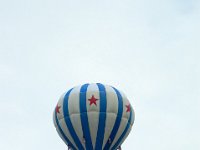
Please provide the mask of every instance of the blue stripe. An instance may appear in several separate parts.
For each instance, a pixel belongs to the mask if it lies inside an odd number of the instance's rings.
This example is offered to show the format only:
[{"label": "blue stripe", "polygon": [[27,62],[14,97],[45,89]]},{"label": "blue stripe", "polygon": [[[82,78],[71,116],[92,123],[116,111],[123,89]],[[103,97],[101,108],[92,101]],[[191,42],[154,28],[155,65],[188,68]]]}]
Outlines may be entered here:
[{"label": "blue stripe", "polygon": [[111,140],[108,140],[104,148],[104,150],[108,150],[112,144],[113,141],[118,131],[120,124],[123,112],[123,104],[122,97],[120,93],[117,89],[113,87],[113,88],[115,91],[117,95],[118,99],[118,111],[116,120],[113,128],[109,138]]},{"label": "blue stripe", "polygon": [[75,131],[71,122],[71,120],[69,114],[68,105],[68,101],[69,95],[72,90],[73,89],[69,90],[66,94],[64,98],[63,105],[63,109],[65,122],[71,135],[79,150],[84,150],[84,148],[81,143]]},{"label": "blue stripe", "polygon": [[58,127],[57,129],[58,129],[61,134],[61,135],[67,144],[69,146],[75,150],[76,150],[76,149],[72,143],[70,141],[65,135],[61,128],[59,123],[58,120],[56,113],[56,110],[54,116],[55,114],[55,117],[56,123]]},{"label": "blue stripe", "polygon": [[119,145],[120,147],[119,143],[120,145],[120,141],[121,143],[123,139],[127,132],[130,127],[132,115],[132,109],[130,112],[129,120],[128,121],[125,129],[120,137],[113,147],[112,149],[111,147],[111,150],[115,150]]},{"label": "blue stripe", "polygon": [[96,139],[95,150],[102,150],[104,136],[105,128],[106,116],[107,102],[106,97],[106,93],[104,85],[103,85],[99,83],[97,83],[99,89],[100,97],[100,105],[99,120],[97,135]]},{"label": "blue stripe", "polygon": [[81,121],[83,133],[83,137],[85,138],[85,145],[87,150],[93,150],[92,142],[89,128],[89,125],[87,113],[87,103],[86,96],[87,88],[89,84],[85,84],[81,87],[80,94],[80,104],[79,108],[80,106]]}]

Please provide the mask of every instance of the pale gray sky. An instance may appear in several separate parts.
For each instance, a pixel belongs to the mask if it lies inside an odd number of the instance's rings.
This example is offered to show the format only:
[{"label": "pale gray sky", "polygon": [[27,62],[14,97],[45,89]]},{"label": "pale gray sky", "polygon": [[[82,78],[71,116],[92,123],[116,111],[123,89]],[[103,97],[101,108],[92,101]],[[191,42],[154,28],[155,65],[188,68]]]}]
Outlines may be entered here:
[{"label": "pale gray sky", "polygon": [[61,94],[70,88],[74,86],[88,82],[99,82],[112,85],[125,92],[136,111],[136,121],[131,133],[122,147],[126,150],[199,150],[200,127],[200,65],[200,0],[194,0],[112,0],[69,0],[56,1],[52,0],[0,0],[0,116],[0,150],[66,150],[65,146],[58,136],[53,125],[52,118],[53,110]]}]

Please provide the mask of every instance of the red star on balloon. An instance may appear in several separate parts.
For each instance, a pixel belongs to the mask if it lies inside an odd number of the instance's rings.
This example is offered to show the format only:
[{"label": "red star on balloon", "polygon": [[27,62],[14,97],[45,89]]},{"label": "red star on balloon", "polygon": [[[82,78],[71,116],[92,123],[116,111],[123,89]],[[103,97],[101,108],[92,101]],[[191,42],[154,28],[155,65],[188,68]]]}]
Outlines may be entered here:
[{"label": "red star on balloon", "polygon": [[56,113],[60,113],[60,108],[62,107],[57,105],[56,108]]},{"label": "red star on balloon", "polygon": [[93,94],[92,97],[89,99],[88,99],[90,102],[90,106],[93,104],[97,106],[96,101],[99,100],[95,98]]},{"label": "red star on balloon", "polygon": [[126,104],[126,108],[127,108],[126,112],[130,112],[131,111],[131,107],[129,103],[127,106]]}]

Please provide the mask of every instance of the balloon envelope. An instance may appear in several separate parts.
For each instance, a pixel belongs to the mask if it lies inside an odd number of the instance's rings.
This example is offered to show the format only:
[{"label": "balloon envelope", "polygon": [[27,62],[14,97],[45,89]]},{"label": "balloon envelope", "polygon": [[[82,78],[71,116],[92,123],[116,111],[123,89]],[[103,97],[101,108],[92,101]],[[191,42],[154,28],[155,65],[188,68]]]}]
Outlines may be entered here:
[{"label": "balloon envelope", "polygon": [[96,84],[86,84],[72,88],[61,96],[54,111],[53,120],[54,118],[54,124],[59,135],[62,139],[71,149],[76,150],[114,150],[118,148],[124,141],[130,132],[135,119],[134,111],[130,103],[125,95],[120,91],[115,88],[110,86],[98,83]]}]

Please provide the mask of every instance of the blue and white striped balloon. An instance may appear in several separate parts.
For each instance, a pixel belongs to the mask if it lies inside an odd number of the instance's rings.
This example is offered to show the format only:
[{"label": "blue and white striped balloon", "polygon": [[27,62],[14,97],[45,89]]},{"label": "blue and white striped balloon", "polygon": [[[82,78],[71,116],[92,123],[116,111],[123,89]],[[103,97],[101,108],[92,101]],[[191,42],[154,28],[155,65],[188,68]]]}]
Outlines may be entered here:
[{"label": "blue and white striped balloon", "polygon": [[110,86],[98,83],[96,84],[86,84],[72,88],[67,92],[63,94],[59,100],[55,110],[54,111],[54,124],[56,128],[59,135],[62,139],[71,149],[76,150],[115,150],[119,148],[126,138],[130,132],[135,118],[134,111],[127,98],[123,93],[115,88]]}]

